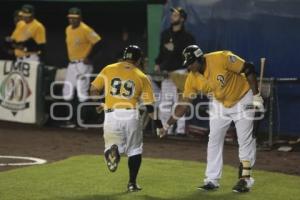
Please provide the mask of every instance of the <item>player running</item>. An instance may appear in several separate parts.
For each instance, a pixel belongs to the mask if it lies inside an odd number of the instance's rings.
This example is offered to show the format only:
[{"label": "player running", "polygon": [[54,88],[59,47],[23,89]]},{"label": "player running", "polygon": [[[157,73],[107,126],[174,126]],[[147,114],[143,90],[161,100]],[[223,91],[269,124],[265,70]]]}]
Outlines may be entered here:
[{"label": "player running", "polygon": [[107,163],[108,169],[112,172],[116,171],[120,160],[120,153],[126,153],[128,157],[129,176],[129,180],[127,188],[129,192],[133,192],[141,190],[136,181],[142,159],[143,145],[143,139],[141,127],[139,125],[139,115],[138,106],[141,100],[143,105],[145,105],[151,118],[155,120],[156,125],[162,133],[163,130],[161,121],[157,119],[157,113],[154,107],[154,96],[151,84],[147,76],[138,68],[142,64],[143,58],[141,49],[137,46],[131,45],[125,48],[123,56],[123,61],[106,66],[99,74],[91,84],[90,93],[93,97],[99,94],[103,89],[105,93],[105,104],[104,108],[105,114],[104,126],[105,158]]}]

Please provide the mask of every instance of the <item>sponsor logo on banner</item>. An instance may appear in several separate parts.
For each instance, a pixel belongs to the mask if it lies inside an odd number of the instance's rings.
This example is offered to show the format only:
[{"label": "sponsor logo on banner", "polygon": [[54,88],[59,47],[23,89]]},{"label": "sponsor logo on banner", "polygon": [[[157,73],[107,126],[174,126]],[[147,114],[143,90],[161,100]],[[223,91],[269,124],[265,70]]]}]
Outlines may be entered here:
[{"label": "sponsor logo on banner", "polygon": [[27,79],[30,75],[30,64],[22,62],[16,64],[12,62],[8,63],[6,62],[3,68],[3,75],[6,76],[0,84],[0,106],[7,109],[11,111],[13,115],[16,115],[18,111],[27,109],[30,107],[30,103],[27,98],[32,94],[28,84]]}]

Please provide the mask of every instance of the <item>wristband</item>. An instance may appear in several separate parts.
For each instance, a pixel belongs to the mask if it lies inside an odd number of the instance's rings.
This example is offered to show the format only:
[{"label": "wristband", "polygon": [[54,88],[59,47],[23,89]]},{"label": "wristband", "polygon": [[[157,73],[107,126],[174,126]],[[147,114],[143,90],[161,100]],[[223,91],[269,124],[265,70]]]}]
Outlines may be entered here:
[{"label": "wristband", "polygon": [[161,120],[154,120],[155,124],[157,128],[163,128],[163,126]]}]

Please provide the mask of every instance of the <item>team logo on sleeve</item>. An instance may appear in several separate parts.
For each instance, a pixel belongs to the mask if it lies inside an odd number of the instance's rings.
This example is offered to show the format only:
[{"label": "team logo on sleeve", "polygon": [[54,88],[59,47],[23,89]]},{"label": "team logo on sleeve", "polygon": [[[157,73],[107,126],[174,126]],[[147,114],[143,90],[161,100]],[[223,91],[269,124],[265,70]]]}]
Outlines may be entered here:
[{"label": "team logo on sleeve", "polygon": [[231,63],[235,63],[237,60],[236,56],[231,56],[233,55],[229,56],[229,60]]},{"label": "team logo on sleeve", "polygon": [[221,85],[221,87],[224,87],[225,85],[225,79],[223,75],[217,75],[217,79]]}]

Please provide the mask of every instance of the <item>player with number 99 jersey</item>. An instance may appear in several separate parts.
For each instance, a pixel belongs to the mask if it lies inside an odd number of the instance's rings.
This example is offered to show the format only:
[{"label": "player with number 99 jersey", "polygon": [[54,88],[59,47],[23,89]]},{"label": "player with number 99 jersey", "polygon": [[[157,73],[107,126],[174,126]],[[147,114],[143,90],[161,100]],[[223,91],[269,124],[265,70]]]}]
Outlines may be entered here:
[{"label": "player with number 99 jersey", "polygon": [[109,65],[104,68],[92,83],[93,86],[99,90],[104,89],[105,93],[105,101],[106,109],[116,109],[129,108],[133,109],[136,108],[140,100],[142,100],[144,104],[150,104],[154,103],[154,96],[151,84],[147,76],[138,68],[131,63],[124,61],[120,62]]}]

